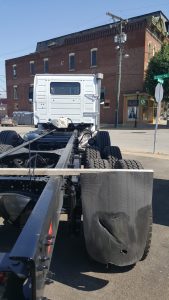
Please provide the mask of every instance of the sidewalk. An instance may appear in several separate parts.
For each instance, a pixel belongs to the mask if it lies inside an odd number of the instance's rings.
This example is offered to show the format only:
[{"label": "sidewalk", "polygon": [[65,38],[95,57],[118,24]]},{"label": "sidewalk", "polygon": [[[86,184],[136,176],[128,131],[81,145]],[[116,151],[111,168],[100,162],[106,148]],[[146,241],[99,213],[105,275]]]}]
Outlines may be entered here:
[{"label": "sidewalk", "polygon": [[155,148],[155,153],[153,153],[154,145],[154,140],[155,130],[153,129],[108,129],[110,136],[112,145],[119,146],[122,152],[136,153],[142,155],[140,154],[145,154],[153,156],[165,156],[165,158],[169,157],[169,130],[168,128],[162,129],[159,128],[157,131],[156,141]]}]

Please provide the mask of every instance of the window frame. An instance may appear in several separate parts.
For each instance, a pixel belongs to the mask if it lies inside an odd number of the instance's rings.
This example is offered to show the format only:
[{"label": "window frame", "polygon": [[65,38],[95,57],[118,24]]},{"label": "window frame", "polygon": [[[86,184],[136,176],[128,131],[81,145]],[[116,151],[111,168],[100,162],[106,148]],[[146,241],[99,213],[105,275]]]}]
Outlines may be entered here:
[{"label": "window frame", "polygon": [[31,75],[34,75],[35,73],[35,61],[30,61],[29,64],[29,70]]},{"label": "window frame", "polygon": [[12,66],[12,72],[13,78],[17,78],[17,66],[18,65],[14,64]]},{"label": "window frame", "polygon": [[[34,85],[32,84],[29,85],[28,94],[28,101],[31,103],[33,100],[33,93]],[[32,99],[30,96],[32,93]],[[32,89],[32,92],[29,90]]]},{"label": "window frame", "polygon": [[49,71],[49,59],[48,58],[44,58],[43,61],[43,71],[44,73],[48,73]]},{"label": "window frame", "polygon": [[[97,58],[98,48],[92,48],[90,51],[90,63],[91,67],[97,67]],[[95,57],[93,57],[93,56],[95,52]]]},{"label": "window frame", "polygon": [[[66,81],[62,82],[60,81],[54,82],[50,82],[50,95],[55,96],[79,96],[81,93],[81,86],[80,82]],[[72,93],[73,89],[75,89],[74,91],[77,89],[77,92],[75,92]],[[64,92],[64,90],[65,88],[65,91],[69,91],[71,92]],[[72,88],[71,86],[72,83]],[[65,87],[64,85],[65,83]],[[58,84],[58,88],[57,86]],[[53,89],[53,93],[52,91]]]},{"label": "window frame", "polygon": [[106,87],[104,86],[105,87],[101,87],[100,94],[100,102],[105,102],[106,94]]},{"label": "window frame", "polygon": [[152,51],[152,55],[154,58],[154,56],[156,52],[156,45],[154,45]]},{"label": "window frame", "polygon": [[18,85],[13,85],[13,98],[14,100],[18,100]]},{"label": "window frame", "polygon": [[152,44],[149,40],[148,45],[148,63],[152,57]]},{"label": "window frame", "polygon": [[[75,53],[69,53],[69,71],[74,71],[75,69]],[[73,66],[72,67],[72,62],[73,62]],[[73,61],[72,60],[73,58]]]}]

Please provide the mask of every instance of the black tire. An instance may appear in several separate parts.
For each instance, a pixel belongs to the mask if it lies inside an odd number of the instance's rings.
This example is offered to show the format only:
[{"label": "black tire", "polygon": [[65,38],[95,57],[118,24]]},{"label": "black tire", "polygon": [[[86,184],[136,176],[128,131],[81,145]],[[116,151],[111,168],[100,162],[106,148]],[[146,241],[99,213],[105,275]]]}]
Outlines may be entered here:
[{"label": "black tire", "polygon": [[93,137],[88,140],[88,145],[91,146],[95,146],[96,142],[95,138]]},{"label": "black tire", "polygon": [[106,131],[98,131],[95,137],[95,142],[97,147],[100,149],[101,153],[103,153],[103,151],[106,146],[110,146],[111,145],[109,133]]},{"label": "black tire", "polygon": [[113,156],[117,158],[118,159],[122,159],[122,155],[119,147],[117,146],[106,146],[104,149],[103,154],[105,159],[109,157],[107,156]]},{"label": "black tire", "polygon": [[0,153],[3,153],[14,148],[13,147],[12,145],[0,144]]},{"label": "black tire", "polygon": [[13,145],[11,146],[15,147],[23,143],[23,139],[21,137],[16,131],[12,130],[5,130],[0,132],[0,144]]},{"label": "black tire", "polygon": [[85,151],[85,165],[88,166],[88,163],[90,159],[94,159],[101,158],[100,152],[98,147],[93,146],[91,147],[87,147]]},{"label": "black tire", "polygon": [[151,244],[152,234],[152,226],[153,222],[152,211],[152,206],[151,208],[149,218],[149,220],[148,233],[145,247],[143,255],[141,259],[141,261],[145,260],[149,253]]},{"label": "black tire", "polygon": [[110,169],[110,166],[107,160],[99,158],[95,159],[90,159],[88,165],[89,168],[104,169]]},{"label": "black tire", "polygon": [[122,160],[117,160],[115,163],[115,164],[114,168],[117,169],[143,169],[143,168],[142,164],[138,161],[134,160],[128,160],[120,159]]},{"label": "black tire", "polygon": [[121,160],[122,159],[122,155],[119,147],[115,146],[106,146],[103,151],[103,158],[108,160],[109,163],[112,169],[113,168],[115,167],[115,164],[117,160]]}]

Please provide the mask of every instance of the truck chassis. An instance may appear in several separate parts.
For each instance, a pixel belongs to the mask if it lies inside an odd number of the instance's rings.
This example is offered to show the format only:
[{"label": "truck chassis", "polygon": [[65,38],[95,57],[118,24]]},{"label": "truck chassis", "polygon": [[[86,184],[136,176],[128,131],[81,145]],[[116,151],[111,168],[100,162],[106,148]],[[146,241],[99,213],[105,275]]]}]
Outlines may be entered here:
[{"label": "truck chassis", "polygon": [[139,162],[132,160],[123,160],[119,147],[110,145],[110,138],[108,132],[100,131],[95,135],[88,129],[69,131],[61,130],[38,130],[27,135],[27,141],[22,138],[14,131],[7,130],[0,133],[0,216],[2,221],[0,227],[0,299],[43,299],[43,292],[45,284],[49,280],[48,276],[52,254],[58,229],[60,214],[67,214],[71,232],[79,232],[79,227],[83,220],[84,237],[88,254],[95,260],[104,264],[114,264],[120,266],[132,265],[140,260],[145,259],[149,251],[151,239],[152,219],[152,190],[153,172],[149,170],[144,170]]}]

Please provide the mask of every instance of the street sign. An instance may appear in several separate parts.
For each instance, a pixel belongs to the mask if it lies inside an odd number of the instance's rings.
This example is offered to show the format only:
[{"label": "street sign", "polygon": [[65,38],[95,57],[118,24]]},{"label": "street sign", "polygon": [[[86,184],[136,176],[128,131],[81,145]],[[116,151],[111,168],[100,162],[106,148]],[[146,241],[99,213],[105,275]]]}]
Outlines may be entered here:
[{"label": "street sign", "polygon": [[155,92],[155,96],[156,100],[158,103],[157,109],[156,122],[155,130],[154,135],[154,142],[153,153],[155,153],[156,139],[158,126],[158,122],[160,115],[161,105],[161,101],[163,98],[163,87],[161,83],[159,83],[156,85]]},{"label": "street sign", "polygon": [[154,76],[154,79],[158,79],[156,80],[160,79],[169,78],[169,73],[165,73],[167,74],[162,74]]},{"label": "street sign", "polygon": [[155,98],[157,102],[161,102],[161,101],[163,98],[163,93],[164,93],[162,84],[160,83],[159,82],[156,86],[155,91]]},{"label": "street sign", "polygon": [[162,84],[164,83],[164,79],[158,78],[157,81]]}]

